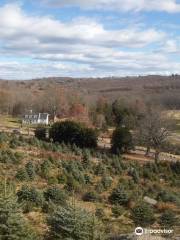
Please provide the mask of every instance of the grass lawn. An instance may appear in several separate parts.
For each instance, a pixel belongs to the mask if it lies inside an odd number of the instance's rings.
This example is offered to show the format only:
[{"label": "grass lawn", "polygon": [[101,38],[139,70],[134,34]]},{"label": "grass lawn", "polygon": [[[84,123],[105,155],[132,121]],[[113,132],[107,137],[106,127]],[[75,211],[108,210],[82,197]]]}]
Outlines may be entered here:
[{"label": "grass lawn", "polygon": [[15,118],[5,115],[0,115],[0,125],[1,127],[12,128],[17,128],[21,127],[21,119],[19,118]]},{"label": "grass lawn", "polygon": [[20,129],[21,133],[22,133],[26,135],[33,135],[34,131],[34,130],[36,126],[23,125],[22,127],[21,123],[21,119],[20,118],[4,115],[0,115],[0,130],[4,131],[11,132],[15,129]]}]

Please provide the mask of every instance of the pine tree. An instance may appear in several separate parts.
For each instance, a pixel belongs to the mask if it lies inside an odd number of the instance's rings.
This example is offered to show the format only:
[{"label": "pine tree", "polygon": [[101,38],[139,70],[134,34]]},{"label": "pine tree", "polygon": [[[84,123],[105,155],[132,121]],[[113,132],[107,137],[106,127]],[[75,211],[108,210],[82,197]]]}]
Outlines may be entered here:
[{"label": "pine tree", "polygon": [[25,167],[26,169],[26,171],[28,175],[30,180],[34,180],[35,176],[36,175],[34,166],[32,162],[28,162]]},{"label": "pine tree", "polygon": [[144,204],[139,205],[132,209],[132,213],[131,216],[135,224],[135,225],[139,225],[143,227],[147,227],[153,224],[155,220],[154,213],[153,209],[148,205],[143,203]]},{"label": "pine tree", "polygon": [[80,209],[75,206],[75,203],[64,208],[62,207],[57,208],[50,218],[48,219],[48,223],[50,226],[50,234],[49,239],[60,240],[101,240],[101,235],[99,230],[98,232],[98,226],[96,218],[89,213],[84,210]]},{"label": "pine tree", "polygon": [[51,186],[53,187],[48,188],[46,192],[44,194],[47,201],[51,201],[56,204],[66,205],[67,197],[67,196],[64,191],[60,189],[55,186]]},{"label": "pine tree", "polygon": [[29,227],[24,218],[21,210],[20,207],[17,202],[16,198],[11,194],[7,193],[7,187],[5,182],[4,190],[0,197],[0,239],[3,240],[36,240],[37,238],[34,232]]},{"label": "pine tree", "polygon": [[82,162],[84,169],[86,169],[90,167],[90,152],[88,150],[84,150],[83,153],[83,157]]},{"label": "pine tree", "polygon": [[119,185],[118,187],[114,189],[109,197],[109,199],[110,203],[114,204],[125,205],[128,203],[129,197],[128,193],[121,187]]},{"label": "pine tree", "polygon": [[41,176],[45,178],[48,178],[51,166],[51,162],[49,160],[45,160],[41,165]]},{"label": "pine tree", "polygon": [[166,210],[161,216],[160,218],[160,222],[161,226],[168,228],[173,227],[175,225],[177,220],[176,221],[176,216],[174,212],[170,210]]},{"label": "pine tree", "polygon": [[117,154],[124,153],[128,152],[129,150],[133,149],[133,142],[132,135],[128,128],[122,127],[118,127],[114,130],[111,141],[112,147],[111,149],[113,153]]},{"label": "pine tree", "polygon": [[17,192],[18,200],[18,202],[23,203],[21,202],[25,203],[22,205],[24,205],[28,204],[26,205],[38,206],[42,206],[44,201],[44,198],[41,192],[36,189],[37,188],[26,186],[28,185],[23,185],[21,189]]}]

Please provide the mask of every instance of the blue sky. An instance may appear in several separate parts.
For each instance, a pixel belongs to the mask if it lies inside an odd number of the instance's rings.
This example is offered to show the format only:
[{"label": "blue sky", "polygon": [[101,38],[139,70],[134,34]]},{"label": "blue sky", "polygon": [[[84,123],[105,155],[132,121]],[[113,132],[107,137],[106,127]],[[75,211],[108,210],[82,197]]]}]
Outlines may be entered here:
[{"label": "blue sky", "polygon": [[170,0],[91,0],[87,1],[83,0],[18,0],[16,1],[0,0],[0,78],[7,79],[27,79],[52,76],[91,77],[139,75],[158,74],[165,75],[175,73],[180,74],[180,1]]}]

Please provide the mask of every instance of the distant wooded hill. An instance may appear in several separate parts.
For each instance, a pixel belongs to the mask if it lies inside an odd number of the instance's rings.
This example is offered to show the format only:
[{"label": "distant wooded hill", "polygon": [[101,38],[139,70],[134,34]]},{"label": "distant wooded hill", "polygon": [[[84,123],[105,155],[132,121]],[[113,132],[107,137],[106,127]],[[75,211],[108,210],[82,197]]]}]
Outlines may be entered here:
[{"label": "distant wooded hill", "polygon": [[168,108],[172,109],[176,108],[180,109],[180,75],[162,76],[154,75],[149,76],[127,77],[118,77],[96,78],[69,78],[57,77],[37,79],[20,81],[0,80],[0,102],[4,101],[7,98],[13,101],[19,100],[19,98],[23,99],[33,99],[44,95],[48,98],[52,97],[54,91],[62,93],[66,95],[71,98],[76,98],[78,94],[79,98],[83,98],[85,103],[91,104],[100,97],[104,97],[109,101],[119,98],[125,98],[130,101],[142,99],[153,101],[155,103],[163,105]]}]

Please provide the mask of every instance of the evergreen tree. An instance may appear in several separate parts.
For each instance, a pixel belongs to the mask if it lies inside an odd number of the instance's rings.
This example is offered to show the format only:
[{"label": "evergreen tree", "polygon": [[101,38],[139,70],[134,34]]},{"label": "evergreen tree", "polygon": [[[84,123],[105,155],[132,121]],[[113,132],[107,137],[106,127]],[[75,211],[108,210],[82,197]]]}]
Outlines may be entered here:
[{"label": "evergreen tree", "polygon": [[48,133],[48,129],[46,127],[42,126],[38,126],[35,130],[34,134],[35,132],[35,137],[39,139],[40,140],[41,140],[45,141],[47,138]]},{"label": "evergreen tree", "polygon": [[5,186],[3,195],[1,193],[0,200],[0,239],[3,240],[34,240],[38,239],[34,232],[30,228],[24,218],[21,210],[19,205],[18,204],[16,199],[13,195],[7,194],[7,190]]},{"label": "evergreen tree", "polygon": [[25,185],[23,185],[21,189],[17,192],[18,200],[19,203],[23,203],[23,208],[24,212],[27,212],[32,211],[33,207],[39,207],[43,205],[44,201],[44,199],[42,193],[35,188],[34,187],[30,187]]},{"label": "evergreen tree", "polygon": [[133,220],[136,225],[140,225],[142,227],[147,227],[153,224],[155,220],[154,216],[154,212],[152,208],[149,205],[145,204],[141,204],[143,205],[139,205],[132,209],[132,212],[131,216]]},{"label": "evergreen tree", "polygon": [[114,189],[109,197],[109,199],[110,203],[115,204],[123,205],[127,205],[129,198],[128,194],[127,193],[122,187],[118,186],[118,187]]},{"label": "evergreen tree", "polygon": [[168,227],[166,228],[170,227],[169,228],[174,226],[176,222],[176,216],[174,212],[170,210],[167,210],[161,215],[160,220],[160,224],[164,227]]},{"label": "evergreen tree", "polygon": [[116,156],[112,158],[111,161],[111,168],[113,173],[118,175],[122,173],[123,169],[122,167],[123,165],[121,159],[118,157]]},{"label": "evergreen tree", "polygon": [[111,148],[112,152],[116,154],[125,153],[132,149],[133,149],[133,142],[132,135],[128,128],[122,127],[118,127],[114,130],[111,141],[112,146]]},{"label": "evergreen tree", "polygon": [[84,169],[86,169],[90,167],[90,154],[88,150],[84,150],[83,153],[83,157],[82,161]]},{"label": "evergreen tree", "polygon": [[102,239],[100,231],[98,231],[98,226],[96,218],[89,213],[84,210],[78,208],[74,205],[72,206],[68,206],[65,208],[60,207],[56,209],[54,213],[52,215],[48,220],[48,224],[50,225],[50,234],[49,239],[60,240],[98,240]]},{"label": "evergreen tree", "polygon": [[112,183],[112,178],[109,176],[104,175],[101,180],[101,182],[105,190],[106,190],[111,187]]},{"label": "evergreen tree", "polygon": [[34,166],[32,162],[28,162],[25,167],[25,168],[30,180],[34,180],[35,176],[36,175]]},{"label": "evergreen tree", "polygon": [[139,183],[140,178],[139,175],[139,174],[136,168],[131,168],[129,171],[129,175],[132,176],[133,180],[135,183]]},{"label": "evergreen tree", "polygon": [[49,188],[48,188],[46,192],[44,193],[45,197],[45,198],[47,201],[51,201],[56,204],[66,205],[67,197],[67,196],[64,191],[54,186]]},{"label": "evergreen tree", "polygon": [[10,198],[4,197],[6,198],[0,198],[0,239],[3,240],[33,240],[37,239],[35,235],[31,231],[26,223],[21,211],[17,203],[15,198]]},{"label": "evergreen tree", "polygon": [[83,195],[82,200],[84,201],[91,202],[95,202],[99,200],[99,197],[97,193],[93,191],[89,192],[88,192]]},{"label": "evergreen tree", "polygon": [[28,175],[25,169],[19,169],[16,174],[16,177],[19,181],[23,181],[27,180],[29,176]]},{"label": "evergreen tree", "polygon": [[54,142],[69,144],[73,145],[74,144],[79,147],[84,148],[96,148],[97,146],[97,132],[93,129],[87,128],[83,125],[79,123],[77,123],[73,121],[66,121],[64,122],[58,122],[54,123],[50,129],[50,138],[52,138]]},{"label": "evergreen tree", "polygon": [[41,176],[45,178],[48,178],[51,166],[51,162],[49,160],[45,160],[41,165]]}]

